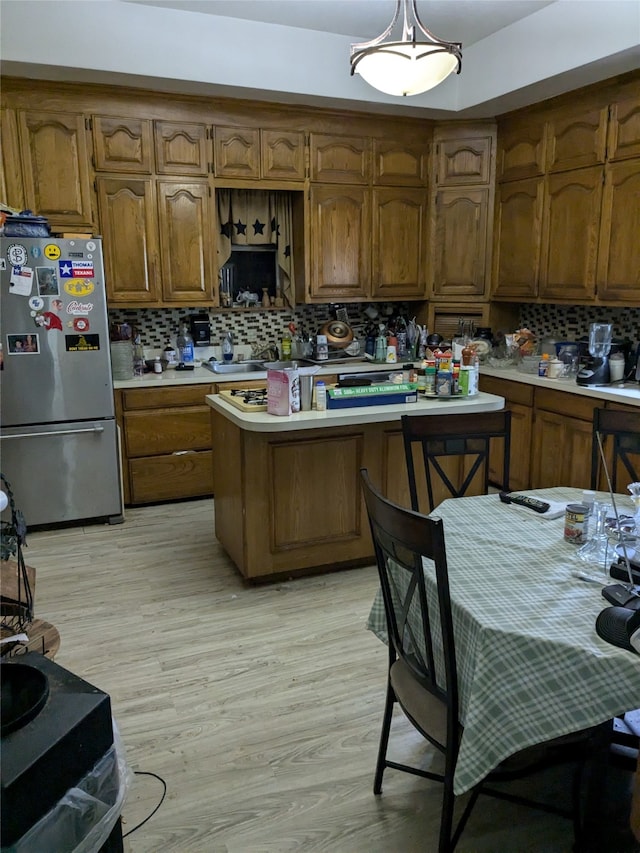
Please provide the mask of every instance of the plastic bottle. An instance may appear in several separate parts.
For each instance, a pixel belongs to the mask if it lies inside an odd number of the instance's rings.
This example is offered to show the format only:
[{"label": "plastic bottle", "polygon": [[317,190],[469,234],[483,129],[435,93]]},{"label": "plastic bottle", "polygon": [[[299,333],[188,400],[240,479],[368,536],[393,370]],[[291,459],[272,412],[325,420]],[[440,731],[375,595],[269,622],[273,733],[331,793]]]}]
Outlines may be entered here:
[{"label": "plastic bottle", "polygon": [[541,377],[548,377],[549,373],[549,353],[543,353],[540,360],[538,368],[538,375]]},{"label": "plastic bottle", "polygon": [[145,369],[145,365],[144,350],[139,335],[137,335],[135,339],[134,345],[133,360],[134,376],[140,376],[144,375]]},{"label": "plastic bottle", "polygon": [[153,365],[153,372],[156,374],[161,374],[162,372],[162,366],[160,356],[156,356]]},{"label": "plastic bottle", "polygon": [[292,339],[290,330],[287,328],[283,333],[281,341],[281,358],[286,361],[291,360]]},{"label": "plastic bottle", "polygon": [[326,384],[322,381],[318,381],[316,384],[316,411],[325,411],[327,407]]},{"label": "plastic bottle", "polygon": [[234,350],[233,334],[228,330],[223,336],[221,342],[221,348],[223,361],[230,362],[233,360]]},{"label": "plastic bottle", "polygon": [[183,324],[180,333],[177,338],[177,344],[179,356],[179,360],[185,364],[193,364],[194,360],[194,346],[193,339],[188,330],[186,324]]}]

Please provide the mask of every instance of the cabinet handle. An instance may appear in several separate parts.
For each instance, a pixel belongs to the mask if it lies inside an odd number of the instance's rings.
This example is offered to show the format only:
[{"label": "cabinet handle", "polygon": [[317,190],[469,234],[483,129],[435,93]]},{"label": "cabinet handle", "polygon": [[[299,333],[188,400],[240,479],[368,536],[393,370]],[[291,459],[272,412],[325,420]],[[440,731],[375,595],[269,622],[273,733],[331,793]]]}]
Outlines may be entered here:
[{"label": "cabinet handle", "polygon": [[90,428],[74,429],[50,431],[33,433],[25,433],[6,435],[2,435],[2,440],[6,440],[28,438],[35,438],[51,436],[56,436],[71,435],[85,433],[100,433],[104,432],[104,426],[96,426]]},{"label": "cabinet handle", "polygon": [[182,450],[180,451],[175,451],[171,454],[174,455],[179,455],[194,454],[198,451],[192,450]]}]

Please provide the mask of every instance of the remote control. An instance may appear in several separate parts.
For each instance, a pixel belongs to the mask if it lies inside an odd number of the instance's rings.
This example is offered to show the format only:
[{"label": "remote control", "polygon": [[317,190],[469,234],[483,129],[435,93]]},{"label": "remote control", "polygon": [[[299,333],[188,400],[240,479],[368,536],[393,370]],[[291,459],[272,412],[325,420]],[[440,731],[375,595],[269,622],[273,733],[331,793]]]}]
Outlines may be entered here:
[{"label": "remote control", "polygon": [[512,503],[529,508],[539,513],[545,513],[550,507],[549,503],[532,497],[504,492],[500,492],[499,495],[500,500],[505,503]]}]

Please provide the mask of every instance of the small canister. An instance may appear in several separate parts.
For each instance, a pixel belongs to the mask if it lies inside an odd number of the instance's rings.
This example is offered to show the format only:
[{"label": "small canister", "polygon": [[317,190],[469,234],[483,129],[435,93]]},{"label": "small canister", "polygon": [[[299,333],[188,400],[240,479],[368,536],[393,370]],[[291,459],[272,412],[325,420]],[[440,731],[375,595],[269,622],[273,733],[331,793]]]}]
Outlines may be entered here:
[{"label": "small canister", "polygon": [[585,523],[590,509],[584,504],[568,504],[565,513],[564,538],[567,541],[577,545],[583,544],[585,533]]}]

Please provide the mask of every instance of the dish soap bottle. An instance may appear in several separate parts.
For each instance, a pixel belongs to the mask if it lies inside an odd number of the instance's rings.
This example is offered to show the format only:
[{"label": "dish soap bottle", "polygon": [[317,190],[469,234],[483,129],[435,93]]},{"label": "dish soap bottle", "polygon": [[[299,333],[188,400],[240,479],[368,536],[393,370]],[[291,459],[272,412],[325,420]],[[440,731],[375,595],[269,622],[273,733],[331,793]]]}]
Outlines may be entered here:
[{"label": "dish soap bottle", "polygon": [[182,324],[181,331],[177,338],[177,344],[179,356],[179,360],[185,364],[193,364],[194,360],[194,344],[193,339],[188,330],[186,324]]},{"label": "dish soap bottle", "polygon": [[224,332],[221,342],[221,348],[223,361],[230,362],[233,360],[234,348],[233,336],[231,331]]}]

